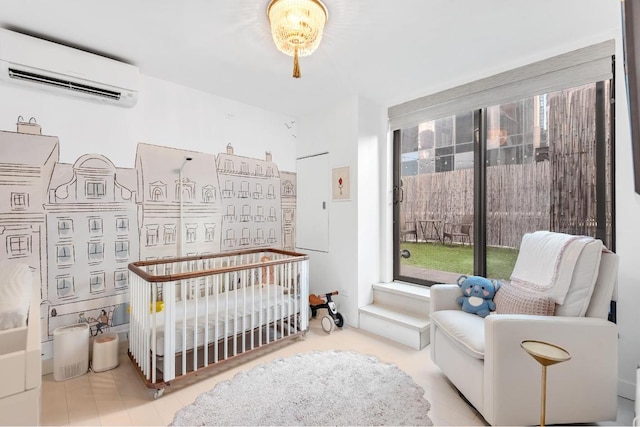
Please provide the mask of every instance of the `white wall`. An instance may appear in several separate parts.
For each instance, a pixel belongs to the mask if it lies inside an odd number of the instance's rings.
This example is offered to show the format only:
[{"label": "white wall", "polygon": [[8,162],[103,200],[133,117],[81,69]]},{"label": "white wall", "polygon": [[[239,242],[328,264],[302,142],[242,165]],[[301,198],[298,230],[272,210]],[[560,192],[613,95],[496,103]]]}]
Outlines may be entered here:
[{"label": "white wall", "polygon": [[329,168],[349,166],[351,170],[351,197],[348,201],[329,201],[329,249],[328,253],[307,251],[310,257],[310,288],[312,293],[323,293],[338,290],[341,295],[335,298],[339,310],[349,325],[358,326],[358,308],[369,303],[372,298],[371,285],[380,281],[380,182],[383,169],[380,157],[380,148],[386,146],[386,122],[385,111],[381,106],[362,98],[352,97],[337,103],[329,110],[300,118],[297,156],[302,157],[325,152],[329,152]]},{"label": "white wall", "polygon": [[[357,176],[357,158],[358,122],[357,99],[353,97],[339,102],[331,109],[299,118],[296,156],[300,158],[320,153],[328,152],[330,169],[346,166],[351,167],[351,199],[338,201],[329,200],[328,206],[329,214],[329,252],[304,251],[309,257],[310,292],[320,294],[337,290],[342,294],[335,298],[339,311],[349,325],[357,325],[357,275],[358,253],[357,249],[358,229],[357,204],[358,197]],[[305,189],[298,188],[299,193]]]},{"label": "white wall", "polygon": [[386,111],[378,105],[360,97],[358,112],[358,167],[357,171],[358,187],[358,308],[371,302],[373,298],[371,284],[380,282],[381,278],[380,248],[382,237],[379,231],[383,214],[380,208],[381,204],[381,192],[378,184],[385,170],[380,154],[380,148],[386,146]]},{"label": "white wall", "polygon": [[138,104],[132,108],[122,108],[10,85],[0,85],[0,130],[16,131],[16,119],[21,114],[26,121],[33,115],[42,126],[43,134],[58,136],[60,140],[60,162],[73,163],[79,156],[89,153],[101,154],[107,157],[118,167],[134,167],[136,144],[141,142],[214,154],[224,152],[227,143],[231,143],[238,155],[263,159],[266,150],[270,150],[280,170],[295,171],[295,142],[296,124],[294,118],[247,105],[158,79],[142,76]]},{"label": "white wall", "polygon": [[637,304],[640,299],[640,282],[638,275],[637,257],[640,250],[640,196],[634,192],[634,183],[632,149],[629,124],[628,105],[624,76],[622,41],[619,35],[616,39],[616,126],[615,130],[616,170],[616,251],[620,257],[620,263],[618,279],[618,293],[617,316],[619,328],[619,394],[630,399],[635,399],[636,368],[640,362],[640,311]]}]

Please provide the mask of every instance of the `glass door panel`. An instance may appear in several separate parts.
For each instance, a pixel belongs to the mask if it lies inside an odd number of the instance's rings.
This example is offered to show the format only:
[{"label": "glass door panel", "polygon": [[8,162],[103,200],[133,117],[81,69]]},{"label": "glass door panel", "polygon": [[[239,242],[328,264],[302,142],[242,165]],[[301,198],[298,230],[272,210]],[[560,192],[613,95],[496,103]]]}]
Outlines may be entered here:
[{"label": "glass door panel", "polygon": [[[487,277],[498,279],[509,279],[515,262],[522,237],[527,232],[546,230],[597,237],[610,247],[612,234],[611,215],[612,186],[611,137],[608,121],[610,116],[609,83],[596,83],[541,95],[487,108],[487,190],[487,214],[486,237]],[[598,143],[602,146],[605,154],[599,163],[596,155]],[[598,213],[597,205],[602,201],[597,196],[604,197],[607,208]],[[596,114],[598,102],[603,108],[604,114]],[[597,87],[603,92],[597,97]]]},{"label": "glass door panel", "polygon": [[426,122],[401,130],[396,142],[401,147],[396,147],[399,165],[398,190],[396,209],[399,251],[408,251],[412,256],[400,259],[395,268],[395,279],[427,284],[434,283],[452,283],[462,274],[472,274],[474,265],[473,218],[474,196],[474,134],[473,113],[469,112]]}]

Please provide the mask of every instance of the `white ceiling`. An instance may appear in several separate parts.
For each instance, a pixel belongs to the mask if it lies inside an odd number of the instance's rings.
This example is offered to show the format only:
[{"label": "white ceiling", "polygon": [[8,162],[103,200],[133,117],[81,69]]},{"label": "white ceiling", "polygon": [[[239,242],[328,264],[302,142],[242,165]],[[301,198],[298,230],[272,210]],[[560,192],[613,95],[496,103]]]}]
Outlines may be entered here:
[{"label": "white ceiling", "polygon": [[330,15],[321,46],[312,56],[301,58],[302,79],[292,79],[292,59],[276,50],[270,35],[266,11],[269,0],[0,0],[0,27],[32,34],[136,64],[144,74],[296,117],[327,107],[346,96],[360,95],[386,107],[614,36],[619,29],[619,0],[324,0]]}]

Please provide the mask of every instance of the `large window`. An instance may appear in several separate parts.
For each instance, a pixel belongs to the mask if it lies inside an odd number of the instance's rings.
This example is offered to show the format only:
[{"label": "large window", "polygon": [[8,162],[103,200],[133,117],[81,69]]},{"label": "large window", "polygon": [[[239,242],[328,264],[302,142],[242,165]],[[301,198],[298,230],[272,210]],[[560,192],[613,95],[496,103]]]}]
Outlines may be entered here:
[{"label": "large window", "polygon": [[[412,256],[399,263],[396,274],[399,279],[423,282],[448,282],[452,273],[473,271],[473,241],[471,233],[473,218],[474,199],[473,114],[469,112],[418,124],[400,131],[399,175],[400,199],[398,205],[397,221],[399,225],[399,243],[402,249],[409,250]],[[458,256],[457,262],[452,262],[451,255],[454,251]]]},{"label": "large window", "polygon": [[[613,43],[605,43],[581,50],[577,55],[570,53],[501,75],[500,79],[490,78],[412,102],[413,112],[405,105],[392,107],[389,113],[394,133],[394,279],[426,284],[437,283],[453,283],[462,274],[476,274],[499,279],[508,279],[514,266],[522,236],[538,229],[599,237],[610,249],[615,249],[613,214],[613,161],[611,52]],[[558,73],[544,67],[557,67],[561,62],[565,68]],[[559,78],[543,84],[547,73]],[[473,106],[468,112],[455,106]],[[582,55],[592,58],[582,64]]]}]

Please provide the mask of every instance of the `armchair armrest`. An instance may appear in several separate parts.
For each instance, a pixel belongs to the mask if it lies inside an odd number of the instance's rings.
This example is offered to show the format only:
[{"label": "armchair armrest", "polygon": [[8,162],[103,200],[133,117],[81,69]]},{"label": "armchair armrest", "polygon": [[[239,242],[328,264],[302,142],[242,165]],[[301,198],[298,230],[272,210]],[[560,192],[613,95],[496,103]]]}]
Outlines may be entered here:
[{"label": "armchair armrest", "polygon": [[461,306],[456,301],[457,298],[463,295],[460,287],[456,284],[438,284],[430,287],[430,313],[442,310],[461,310]]},{"label": "armchair armrest", "polygon": [[554,424],[615,420],[617,413],[617,383],[618,367],[617,344],[617,325],[602,319],[594,318],[515,315],[490,315],[485,320],[485,348],[484,371],[485,385],[484,416],[491,425],[512,424],[522,425],[536,423],[539,416],[539,407],[541,384],[541,366],[519,346],[522,341],[528,339],[540,340],[561,346],[571,354],[571,360],[548,368],[547,385],[547,423]]}]

